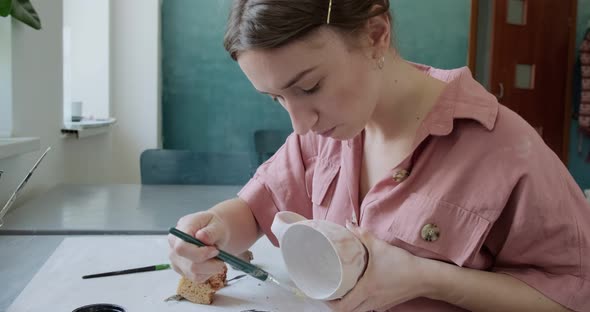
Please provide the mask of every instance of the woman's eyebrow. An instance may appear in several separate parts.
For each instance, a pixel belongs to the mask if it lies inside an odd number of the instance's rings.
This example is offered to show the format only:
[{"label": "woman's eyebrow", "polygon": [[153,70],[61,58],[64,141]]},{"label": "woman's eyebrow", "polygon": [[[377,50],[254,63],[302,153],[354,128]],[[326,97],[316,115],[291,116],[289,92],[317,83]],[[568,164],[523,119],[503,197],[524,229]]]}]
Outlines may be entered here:
[{"label": "woman's eyebrow", "polygon": [[295,84],[300,80],[306,75],[314,71],[319,66],[314,66],[312,67],[302,71],[296,75],[285,84],[281,89],[283,90],[289,88]]},{"label": "woman's eyebrow", "polygon": [[[302,71],[296,75],[284,85],[281,89],[282,90],[287,89],[291,87],[308,74],[312,72],[318,68],[318,66],[314,66],[310,68]],[[257,89],[255,90],[263,94],[271,95],[270,93],[262,91],[261,91]]]}]

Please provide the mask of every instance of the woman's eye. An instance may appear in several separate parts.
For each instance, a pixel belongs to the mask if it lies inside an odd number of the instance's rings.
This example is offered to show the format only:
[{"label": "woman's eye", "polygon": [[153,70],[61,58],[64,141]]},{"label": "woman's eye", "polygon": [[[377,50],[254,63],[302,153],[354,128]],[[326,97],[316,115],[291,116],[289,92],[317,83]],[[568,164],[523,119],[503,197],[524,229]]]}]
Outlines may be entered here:
[{"label": "woman's eye", "polygon": [[303,93],[308,95],[311,94],[315,93],[319,88],[320,87],[320,83],[318,82],[315,86],[310,89],[302,89]]}]

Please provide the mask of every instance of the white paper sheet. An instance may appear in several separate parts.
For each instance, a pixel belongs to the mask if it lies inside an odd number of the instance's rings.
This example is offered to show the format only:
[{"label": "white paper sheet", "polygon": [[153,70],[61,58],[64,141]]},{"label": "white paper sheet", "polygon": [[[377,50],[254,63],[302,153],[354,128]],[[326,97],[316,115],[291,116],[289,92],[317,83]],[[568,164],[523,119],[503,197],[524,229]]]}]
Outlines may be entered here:
[{"label": "white paper sheet", "polygon": [[[275,286],[261,282],[249,276],[233,282],[218,292],[212,306],[197,305],[187,301],[177,302],[164,302],[164,298],[174,295],[180,276],[172,270],[159,271],[83,280],[81,276],[89,274],[139,267],[169,262],[166,236],[88,236],[66,238],[47,261],[9,308],[8,312],[49,311],[73,311],[75,308],[94,303],[110,303],[120,305],[128,311],[189,311],[193,312],[212,311],[328,311],[324,304],[306,299],[299,298]],[[261,238],[253,247],[254,263],[281,279],[289,282],[279,250],[273,247],[266,238]],[[229,268],[228,279],[243,273]]]}]

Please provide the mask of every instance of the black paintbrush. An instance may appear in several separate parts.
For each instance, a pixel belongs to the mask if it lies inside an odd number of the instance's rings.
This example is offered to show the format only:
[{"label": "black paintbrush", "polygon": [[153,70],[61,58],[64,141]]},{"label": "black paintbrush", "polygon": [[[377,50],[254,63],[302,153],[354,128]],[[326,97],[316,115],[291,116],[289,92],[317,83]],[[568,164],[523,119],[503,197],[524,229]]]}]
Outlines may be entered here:
[{"label": "black paintbrush", "polygon": [[[264,270],[257,266],[243,260],[220,249],[216,258],[229,264],[234,268],[243,272],[259,280],[272,283],[282,288],[299,296],[304,297],[303,293],[297,288],[286,285]],[[206,244],[192,236],[173,227],[169,229],[169,233],[189,243],[202,247],[208,246]]]},{"label": "black paintbrush", "polygon": [[160,265],[155,265],[137,268],[128,269],[124,270],[108,272],[96,274],[82,276],[82,279],[98,278],[99,277],[113,276],[127,274],[143,272],[157,271],[162,270],[169,269],[171,265],[167,264],[158,264]]}]

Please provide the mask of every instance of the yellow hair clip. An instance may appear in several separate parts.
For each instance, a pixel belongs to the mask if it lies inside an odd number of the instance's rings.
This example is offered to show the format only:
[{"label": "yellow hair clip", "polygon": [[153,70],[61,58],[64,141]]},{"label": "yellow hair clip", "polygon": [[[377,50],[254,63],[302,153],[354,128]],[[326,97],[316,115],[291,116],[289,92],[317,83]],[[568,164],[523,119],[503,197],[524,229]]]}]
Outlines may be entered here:
[{"label": "yellow hair clip", "polygon": [[329,3],[328,13],[327,18],[327,22],[328,26],[330,24],[331,14],[332,4],[332,0],[330,0]]}]

